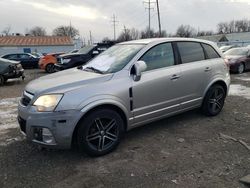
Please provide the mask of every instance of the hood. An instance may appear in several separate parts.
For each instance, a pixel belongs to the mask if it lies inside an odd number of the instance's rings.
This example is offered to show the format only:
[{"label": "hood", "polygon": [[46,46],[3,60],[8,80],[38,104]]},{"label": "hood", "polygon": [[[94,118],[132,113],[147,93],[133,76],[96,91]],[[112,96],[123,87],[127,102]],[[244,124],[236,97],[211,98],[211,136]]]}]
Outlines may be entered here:
[{"label": "hood", "polygon": [[86,55],[85,56],[88,54],[73,53],[66,53],[68,54],[64,54],[57,57],[61,58],[65,58],[64,59],[75,57],[82,56]]},{"label": "hood", "polygon": [[229,60],[234,59],[238,59],[246,57],[245,55],[225,55],[225,58]]},{"label": "hood", "polygon": [[92,72],[88,72],[74,68],[67,70],[63,71],[46,76],[41,77],[35,80],[30,82],[26,87],[25,90],[32,93],[36,95],[38,94],[56,92],[64,92],[72,90],[81,87],[85,86],[89,84],[104,82],[110,80],[112,76],[112,74],[103,75]]}]

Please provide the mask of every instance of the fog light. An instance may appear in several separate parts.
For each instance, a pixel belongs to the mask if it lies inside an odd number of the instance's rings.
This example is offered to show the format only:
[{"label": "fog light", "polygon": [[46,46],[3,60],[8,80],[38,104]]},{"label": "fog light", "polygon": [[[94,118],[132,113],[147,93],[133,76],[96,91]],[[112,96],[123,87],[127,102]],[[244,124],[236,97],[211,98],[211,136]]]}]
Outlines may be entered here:
[{"label": "fog light", "polygon": [[50,130],[46,128],[42,128],[42,138],[43,142],[44,142],[48,144],[55,144],[55,140]]}]

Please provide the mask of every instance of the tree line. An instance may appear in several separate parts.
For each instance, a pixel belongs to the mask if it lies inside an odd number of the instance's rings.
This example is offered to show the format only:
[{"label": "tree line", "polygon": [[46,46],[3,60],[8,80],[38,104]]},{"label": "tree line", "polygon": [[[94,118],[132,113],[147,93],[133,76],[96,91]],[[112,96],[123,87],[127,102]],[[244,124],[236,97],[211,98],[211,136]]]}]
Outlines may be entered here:
[{"label": "tree line", "polygon": [[[126,25],[118,37],[115,42],[119,42],[132,40],[148,38],[163,37],[192,37],[207,36],[215,34],[225,34],[239,32],[250,32],[250,20],[244,19],[239,20],[233,20],[226,22],[221,22],[217,24],[217,31],[215,32],[211,30],[200,30],[195,28],[190,25],[180,25],[174,34],[168,34],[165,30],[161,31],[161,35],[160,33],[152,29],[146,28],[143,30],[139,30],[135,28],[126,28]],[[55,27],[52,32],[52,36],[69,36],[75,38],[79,36],[79,30],[72,26],[62,26]],[[26,30],[24,35],[33,36],[46,36],[48,35],[45,28],[38,26]],[[4,36],[12,35],[10,25],[2,30],[1,34]],[[112,41],[107,37],[103,38],[103,42],[108,41]]]}]

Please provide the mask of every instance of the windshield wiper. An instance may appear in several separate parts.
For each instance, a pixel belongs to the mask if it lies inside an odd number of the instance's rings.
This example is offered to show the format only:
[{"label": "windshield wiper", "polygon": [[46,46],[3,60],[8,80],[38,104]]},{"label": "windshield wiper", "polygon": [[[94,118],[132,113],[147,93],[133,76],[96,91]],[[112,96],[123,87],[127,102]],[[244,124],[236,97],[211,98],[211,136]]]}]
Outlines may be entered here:
[{"label": "windshield wiper", "polygon": [[83,70],[89,71],[87,70],[90,70],[96,73],[103,74],[104,74],[104,72],[100,70],[93,67],[87,67]]}]

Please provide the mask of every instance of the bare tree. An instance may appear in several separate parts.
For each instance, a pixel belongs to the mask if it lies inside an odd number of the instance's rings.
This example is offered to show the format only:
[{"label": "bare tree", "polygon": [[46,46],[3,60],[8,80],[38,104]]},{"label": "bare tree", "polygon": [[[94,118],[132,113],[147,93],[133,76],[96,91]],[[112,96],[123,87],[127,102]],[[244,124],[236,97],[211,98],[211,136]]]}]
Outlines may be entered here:
[{"label": "bare tree", "polygon": [[58,36],[69,36],[73,38],[76,38],[74,37],[79,36],[79,30],[75,28],[72,26],[59,26],[53,30],[53,35]]},{"label": "bare tree", "polygon": [[5,36],[9,36],[11,31],[11,26],[9,26],[5,27],[2,31],[2,32]]},{"label": "bare tree", "polygon": [[196,36],[197,33],[195,29],[189,25],[182,25],[178,27],[176,32],[176,36],[181,37],[192,37]]},{"label": "bare tree", "polygon": [[212,31],[199,31],[197,34],[197,36],[209,36],[214,34],[214,32]]},{"label": "bare tree", "polygon": [[46,36],[46,32],[45,28],[37,26],[35,27],[34,27],[27,32],[29,35],[34,36]]}]

